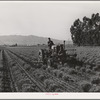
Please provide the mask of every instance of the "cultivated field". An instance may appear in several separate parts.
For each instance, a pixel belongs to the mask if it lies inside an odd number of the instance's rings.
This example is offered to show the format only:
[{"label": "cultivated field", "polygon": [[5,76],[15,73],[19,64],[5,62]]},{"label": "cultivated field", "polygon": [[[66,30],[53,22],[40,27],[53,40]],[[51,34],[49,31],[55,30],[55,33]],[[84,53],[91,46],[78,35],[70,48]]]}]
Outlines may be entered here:
[{"label": "cultivated field", "polygon": [[67,62],[63,65],[57,65],[57,67],[56,69],[52,68],[47,68],[47,66],[42,64],[41,62],[38,62],[38,52],[40,48],[46,48],[45,46],[39,47],[41,46],[36,46],[32,47],[9,47],[5,48],[1,47],[0,54],[0,91],[3,92],[100,92],[100,52],[100,47],[75,47],[76,49],[77,57],[76,55],[77,63],[73,65],[72,62],[68,64]]}]

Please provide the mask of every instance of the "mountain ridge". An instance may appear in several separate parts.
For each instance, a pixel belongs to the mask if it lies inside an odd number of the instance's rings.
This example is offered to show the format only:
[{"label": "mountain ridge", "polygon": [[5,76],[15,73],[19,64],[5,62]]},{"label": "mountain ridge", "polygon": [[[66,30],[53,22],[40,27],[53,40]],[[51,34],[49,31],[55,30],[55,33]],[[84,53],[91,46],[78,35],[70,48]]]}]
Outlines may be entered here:
[{"label": "mountain ridge", "polygon": [[[0,45],[5,45],[3,44],[8,45],[12,45],[17,43],[19,45],[32,45],[43,44],[47,44],[48,38],[49,37],[44,37],[32,35],[26,35],[28,36],[22,35],[1,35],[0,38]],[[62,43],[63,43],[63,40],[59,40],[57,39],[51,38],[55,44]],[[67,45],[68,43],[71,44],[73,43],[70,41],[66,41]]]}]

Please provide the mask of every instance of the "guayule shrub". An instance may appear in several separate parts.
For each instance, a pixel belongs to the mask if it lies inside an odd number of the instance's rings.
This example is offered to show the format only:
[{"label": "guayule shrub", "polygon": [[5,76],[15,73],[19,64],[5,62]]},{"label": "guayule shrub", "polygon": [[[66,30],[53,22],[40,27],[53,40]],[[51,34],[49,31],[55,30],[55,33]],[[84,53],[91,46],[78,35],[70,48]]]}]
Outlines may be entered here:
[{"label": "guayule shrub", "polygon": [[59,65],[57,65],[58,70],[59,69],[63,67],[60,63]]},{"label": "guayule shrub", "polygon": [[91,83],[94,84],[100,84],[100,77],[98,76],[93,77],[91,79]]},{"label": "guayule shrub", "polygon": [[86,68],[91,69],[91,65],[86,65]]},{"label": "guayule shrub", "polygon": [[39,75],[39,79],[42,81],[43,81],[47,78],[43,75]]},{"label": "guayule shrub", "polygon": [[59,70],[64,71],[66,69],[63,67]]},{"label": "guayule shrub", "polygon": [[69,75],[65,74],[64,76],[63,74],[63,80],[65,81],[69,81],[73,78]]},{"label": "guayule shrub", "polygon": [[23,84],[22,87],[22,92],[32,92],[33,90],[33,89],[30,84]]},{"label": "guayule shrub", "polygon": [[12,65],[10,66],[15,66],[17,64],[14,62],[9,63]]},{"label": "guayule shrub", "polygon": [[55,92],[55,89],[59,88],[59,86],[57,84],[53,83],[52,82],[49,86],[49,90],[53,92]]},{"label": "guayule shrub", "polygon": [[31,83],[29,79],[22,79],[17,83],[24,85],[22,84],[26,84],[27,82],[27,84]]},{"label": "guayule shrub", "polygon": [[36,68],[31,67],[31,69],[29,71],[30,73],[34,73],[35,69]]},{"label": "guayule shrub", "polygon": [[100,86],[92,86],[92,88],[88,91],[91,92],[100,92]]},{"label": "guayule shrub", "polygon": [[54,70],[53,71],[53,75],[56,76],[57,76],[58,72],[58,70],[56,69]]},{"label": "guayule shrub", "polygon": [[52,73],[52,68],[50,67],[48,68],[46,68],[46,70],[47,72]]},{"label": "guayule shrub", "polygon": [[64,67],[68,67],[70,66],[66,63],[65,62]]},{"label": "guayule shrub", "polygon": [[60,78],[64,77],[63,76],[63,73],[65,72],[62,71],[58,71],[57,73],[57,77]]},{"label": "guayule shrub", "polygon": [[67,72],[71,69],[67,67],[62,67],[60,70],[66,73],[69,73]]},{"label": "guayule shrub", "polygon": [[91,69],[87,68],[89,69],[86,69],[87,74],[88,73],[91,73],[92,72]]},{"label": "guayule shrub", "polygon": [[32,67],[28,64],[25,64],[24,67],[28,72],[31,68]]},{"label": "guayule shrub", "polygon": [[77,71],[74,69],[69,69],[68,72],[68,74],[72,75],[73,74],[77,74]]},{"label": "guayule shrub", "polygon": [[86,81],[82,81],[80,84],[80,85],[83,90],[83,92],[89,92],[90,89],[92,85],[91,84],[91,83]]},{"label": "guayule shrub", "polygon": [[92,70],[96,71],[100,71],[100,65],[98,65],[92,68],[94,69]]},{"label": "guayule shrub", "polygon": [[85,67],[83,67],[79,70],[82,72],[85,72],[86,71]]},{"label": "guayule shrub", "polygon": [[36,65],[35,63],[35,68],[41,68],[43,66],[41,64],[37,63]]},{"label": "guayule shrub", "polygon": [[76,70],[80,70],[80,66],[76,66],[75,68]]},{"label": "guayule shrub", "polygon": [[60,88],[58,88],[54,90],[56,91],[54,92],[64,92],[64,90]]},{"label": "guayule shrub", "polygon": [[42,68],[45,70],[47,67],[47,65],[43,65]]},{"label": "guayule shrub", "polygon": [[55,63],[51,66],[56,69],[60,67],[57,63]]},{"label": "guayule shrub", "polygon": [[54,83],[52,79],[45,79],[44,82],[45,86],[48,87],[50,86],[50,84]]}]

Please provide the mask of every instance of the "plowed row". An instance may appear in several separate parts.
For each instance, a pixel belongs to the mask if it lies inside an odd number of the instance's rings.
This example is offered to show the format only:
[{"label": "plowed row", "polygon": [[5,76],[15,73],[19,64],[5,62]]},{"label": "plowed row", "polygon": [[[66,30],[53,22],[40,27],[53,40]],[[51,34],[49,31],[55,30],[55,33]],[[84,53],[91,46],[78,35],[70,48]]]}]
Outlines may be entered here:
[{"label": "plowed row", "polygon": [[[78,54],[76,58],[77,59],[79,63],[78,63],[74,65],[71,63],[67,63],[67,62],[63,65],[57,65],[57,68],[53,68],[53,67],[48,68],[47,66],[42,64],[42,62],[38,62],[38,57],[36,48],[35,46],[35,50],[31,50],[31,48],[30,47],[30,52],[28,52],[28,47],[26,50],[21,48],[10,48],[4,49],[0,51],[0,91],[3,92],[100,92],[100,75],[99,70],[94,70],[94,65],[90,63],[88,63],[83,60],[82,59],[81,55],[84,53],[80,47],[80,52],[79,50],[78,52],[79,48],[77,48],[77,54]],[[91,55],[89,55],[89,56],[93,55],[90,53]],[[85,53],[84,56],[85,57],[86,57]],[[32,54],[32,55],[29,54],[33,53]],[[88,51],[87,52],[89,53]]]},{"label": "plowed row", "polygon": [[30,75],[30,77],[34,78],[37,82],[37,84],[40,84],[38,85],[46,90],[43,91],[48,92],[58,92],[56,91],[61,92],[59,91],[64,92],[75,92],[82,91],[80,87],[75,83],[74,82],[73,80],[68,80],[70,81],[69,83],[64,81],[64,80],[57,77],[48,72],[49,71],[44,70],[42,65],[38,67],[37,68],[37,64],[33,62],[35,64],[31,65],[33,64],[28,62],[30,61],[26,61],[24,57],[24,59],[18,55],[14,53],[8,51],[7,54],[8,52],[11,57],[12,55],[12,59],[19,64],[21,68],[25,71],[26,71],[26,73]]}]

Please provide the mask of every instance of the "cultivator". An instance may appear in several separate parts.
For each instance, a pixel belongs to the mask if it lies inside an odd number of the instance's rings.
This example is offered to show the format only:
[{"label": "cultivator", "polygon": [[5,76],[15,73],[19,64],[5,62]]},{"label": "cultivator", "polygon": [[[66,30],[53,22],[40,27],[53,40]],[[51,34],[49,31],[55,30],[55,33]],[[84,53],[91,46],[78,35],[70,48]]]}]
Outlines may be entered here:
[{"label": "cultivator", "polygon": [[75,63],[77,54],[76,53],[76,49],[72,48],[65,50],[65,46],[62,44],[58,45],[55,45],[51,48],[53,49],[43,49],[39,50],[39,57],[38,62],[44,62],[42,63],[48,65],[48,67],[50,67],[54,65],[56,64],[54,63],[58,64],[71,63]]}]

